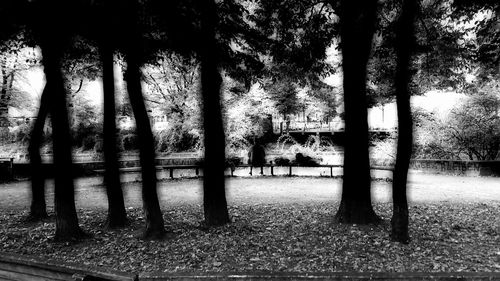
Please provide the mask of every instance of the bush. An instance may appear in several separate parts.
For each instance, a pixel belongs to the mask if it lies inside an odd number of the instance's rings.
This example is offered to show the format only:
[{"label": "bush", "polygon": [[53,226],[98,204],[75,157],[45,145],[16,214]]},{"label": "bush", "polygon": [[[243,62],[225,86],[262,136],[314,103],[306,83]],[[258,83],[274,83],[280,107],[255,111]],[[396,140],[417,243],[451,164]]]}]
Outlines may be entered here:
[{"label": "bush", "polygon": [[136,150],[138,146],[137,143],[137,136],[133,133],[126,133],[120,137],[121,141],[121,149],[124,151]]},{"label": "bush", "polygon": [[287,158],[282,157],[278,157],[273,161],[275,161],[275,165],[280,166],[286,166],[290,165],[290,160]]},{"label": "bush", "polygon": [[241,158],[236,156],[230,156],[226,158],[225,163],[226,166],[234,166],[241,165],[242,163]]},{"label": "bush", "polygon": [[200,138],[196,131],[191,130],[189,131],[181,126],[173,126],[166,129],[155,132],[155,147],[157,151],[162,152],[177,152],[190,151],[197,150],[200,145]]},{"label": "bush", "polygon": [[319,164],[318,160],[306,155],[304,155],[301,153],[297,153],[293,162],[293,164],[295,164],[301,166],[305,166],[312,167],[319,166]]},{"label": "bush", "polygon": [[31,128],[30,124],[23,123],[18,126],[14,127],[10,133],[10,138],[12,142],[24,143],[28,142],[30,138]]},{"label": "bush", "polygon": [[81,146],[84,151],[89,150],[94,150],[94,148],[96,144],[96,140],[97,136],[85,136],[82,141],[82,146]]}]

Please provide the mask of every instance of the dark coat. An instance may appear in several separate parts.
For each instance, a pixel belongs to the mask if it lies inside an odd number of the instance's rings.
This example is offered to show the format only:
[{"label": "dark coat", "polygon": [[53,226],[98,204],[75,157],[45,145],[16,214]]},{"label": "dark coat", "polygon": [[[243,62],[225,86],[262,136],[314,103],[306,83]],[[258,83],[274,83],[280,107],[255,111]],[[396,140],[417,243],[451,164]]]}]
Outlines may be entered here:
[{"label": "dark coat", "polygon": [[261,166],[265,164],[266,163],[265,158],[265,150],[263,146],[261,145],[256,144],[251,147],[248,153],[248,164],[254,166]]}]

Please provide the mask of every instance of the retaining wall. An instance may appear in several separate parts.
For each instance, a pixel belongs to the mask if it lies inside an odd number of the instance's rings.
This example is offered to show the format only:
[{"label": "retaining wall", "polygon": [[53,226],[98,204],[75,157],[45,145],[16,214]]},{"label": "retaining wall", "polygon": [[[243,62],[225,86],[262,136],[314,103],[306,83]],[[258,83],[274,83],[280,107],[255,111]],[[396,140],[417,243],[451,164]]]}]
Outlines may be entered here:
[{"label": "retaining wall", "polygon": [[500,176],[500,161],[478,161],[456,160],[446,160],[418,159],[414,159],[410,161],[410,168],[412,169],[436,173],[452,174],[456,175],[479,176]]}]

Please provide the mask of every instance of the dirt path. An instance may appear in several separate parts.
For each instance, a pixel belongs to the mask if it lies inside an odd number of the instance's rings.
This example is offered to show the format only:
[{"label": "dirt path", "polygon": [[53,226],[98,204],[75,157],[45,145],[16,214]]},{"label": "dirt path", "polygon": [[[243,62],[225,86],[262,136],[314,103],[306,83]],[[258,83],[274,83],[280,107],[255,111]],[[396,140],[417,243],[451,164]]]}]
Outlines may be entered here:
[{"label": "dirt path", "polygon": [[[339,200],[341,193],[341,180],[337,179],[314,177],[254,177],[250,178],[228,178],[227,183],[228,204],[242,204],[304,203],[311,202],[333,202]],[[489,202],[493,201],[500,202],[500,179],[491,177],[469,177],[423,174],[414,172],[410,174],[409,185],[409,201],[414,203],[429,202]],[[161,181],[158,190],[162,206],[182,204],[202,204],[201,179],[178,179]],[[77,207],[82,208],[94,207],[106,208],[107,202],[101,178],[96,177],[76,179],[76,191]],[[0,184],[0,208],[16,210],[29,208],[30,197],[29,188],[31,184],[27,181],[7,184]],[[124,190],[127,206],[141,207],[140,183],[131,181],[138,175],[129,174],[125,176]],[[391,202],[391,184],[387,182],[377,181],[373,183],[372,195],[375,202]],[[49,180],[47,205],[52,206],[53,198],[53,183]]]}]

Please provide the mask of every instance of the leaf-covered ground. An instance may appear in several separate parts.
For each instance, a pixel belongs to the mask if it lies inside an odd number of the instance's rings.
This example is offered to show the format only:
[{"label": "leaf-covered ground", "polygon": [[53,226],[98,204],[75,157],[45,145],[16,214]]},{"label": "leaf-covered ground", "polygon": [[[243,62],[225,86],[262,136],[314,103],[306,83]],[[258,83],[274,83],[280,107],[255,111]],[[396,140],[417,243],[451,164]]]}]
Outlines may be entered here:
[{"label": "leaf-covered ground", "polygon": [[286,204],[240,204],[230,207],[233,223],[223,227],[206,230],[199,227],[202,217],[201,206],[187,204],[164,210],[164,217],[170,234],[167,239],[160,241],[146,241],[135,238],[140,234],[144,221],[141,209],[128,208],[131,226],[121,230],[110,230],[105,228],[106,209],[84,209],[79,211],[80,221],[83,229],[92,237],[77,243],[57,243],[52,240],[54,232],[54,221],[30,224],[22,221],[27,214],[0,209],[0,251],[42,256],[87,265],[102,266],[132,272],[165,271],[169,272],[188,271],[236,271],[261,270],[301,272],[352,271],[500,271],[500,203],[485,204],[429,203],[410,206],[412,241],[408,246],[393,242],[389,239],[391,206],[387,203],[375,205],[376,212],[384,218],[384,222],[377,226],[351,226],[332,224],[332,218],[338,206],[326,203]]}]

